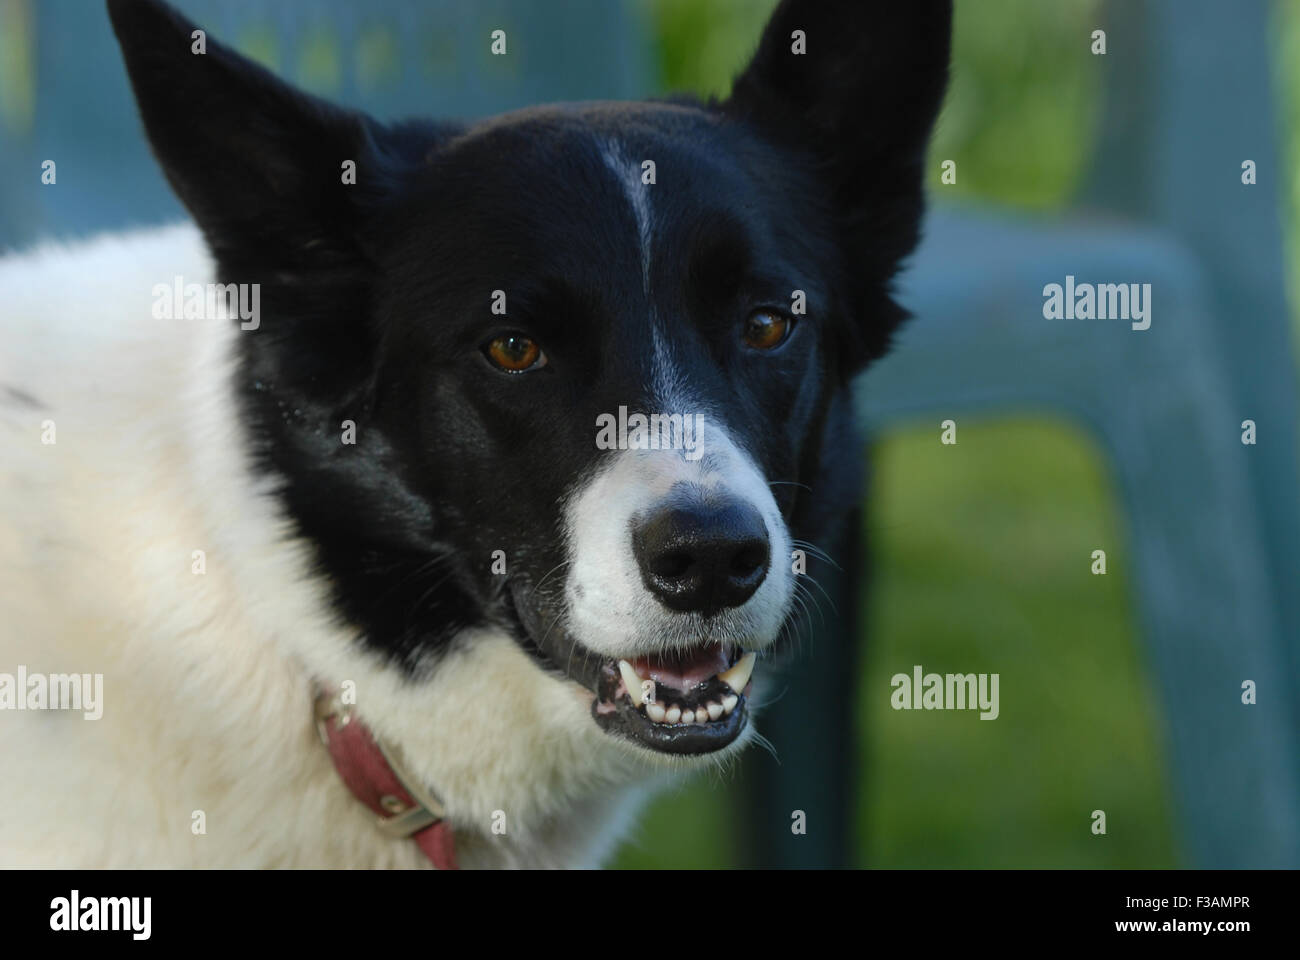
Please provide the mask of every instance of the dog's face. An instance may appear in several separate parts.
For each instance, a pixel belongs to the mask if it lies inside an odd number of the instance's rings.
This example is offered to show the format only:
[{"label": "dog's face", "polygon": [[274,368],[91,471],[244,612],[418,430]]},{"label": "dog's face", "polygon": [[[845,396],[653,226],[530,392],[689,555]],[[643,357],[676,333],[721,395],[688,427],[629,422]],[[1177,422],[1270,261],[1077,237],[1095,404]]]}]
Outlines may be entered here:
[{"label": "dog's face", "polygon": [[471,125],[422,123],[388,127],[304,97],[209,39],[206,55],[191,54],[191,25],[151,2],[116,0],[110,5],[148,132],[169,179],[208,237],[224,282],[261,284],[261,325],[242,334],[239,388],[264,468],[281,478],[288,511],[317,549],[342,614],[397,667],[418,678],[476,625],[508,629],[540,671],[586,690],[593,724],[654,754],[709,754],[737,742],[748,723],[746,693],[754,659],[782,639],[796,591],[795,537],[812,538],[818,488],[839,451],[848,379],[883,351],[902,313],[889,297],[889,280],[917,239],[924,146],[944,88],[948,55],[948,3],[783,2],[729,101],[576,104],[536,108]]}]

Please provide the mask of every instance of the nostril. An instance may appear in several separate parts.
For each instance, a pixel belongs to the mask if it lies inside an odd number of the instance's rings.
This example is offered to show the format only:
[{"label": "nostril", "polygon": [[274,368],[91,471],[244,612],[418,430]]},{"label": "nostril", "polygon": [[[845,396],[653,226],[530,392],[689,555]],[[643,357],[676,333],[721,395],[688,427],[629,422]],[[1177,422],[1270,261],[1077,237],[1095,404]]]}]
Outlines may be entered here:
[{"label": "nostril", "polygon": [[765,566],[768,560],[768,551],[766,543],[753,543],[743,547],[733,555],[730,565],[730,571],[734,576],[745,577],[751,576]]},{"label": "nostril", "polygon": [[647,563],[651,573],[657,576],[669,579],[677,579],[685,576],[695,562],[695,558],[688,550],[671,550],[657,554]]}]

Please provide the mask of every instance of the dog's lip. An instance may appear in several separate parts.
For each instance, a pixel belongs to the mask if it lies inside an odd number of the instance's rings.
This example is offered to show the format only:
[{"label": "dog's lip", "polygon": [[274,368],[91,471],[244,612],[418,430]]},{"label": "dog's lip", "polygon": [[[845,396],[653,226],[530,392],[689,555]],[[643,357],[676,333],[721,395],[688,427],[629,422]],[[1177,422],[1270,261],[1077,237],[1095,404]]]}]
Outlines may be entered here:
[{"label": "dog's lip", "polygon": [[554,622],[543,627],[540,641],[531,622],[522,616],[522,611],[528,608],[513,586],[505,592],[505,605],[518,642],[532,655],[542,668],[559,673],[591,694],[597,694],[602,670],[601,658],[581,646]]},{"label": "dog's lip", "polygon": [[669,725],[652,721],[646,714],[644,707],[637,707],[628,696],[622,696],[613,704],[611,712],[600,713],[601,700],[593,703],[592,714],[597,725],[609,735],[619,737],[660,753],[682,756],[707,754],[723,749],[736,741],[748,722],[747,702],[745,695],[738,695],[738,703],[731,713],[713,722]]}]

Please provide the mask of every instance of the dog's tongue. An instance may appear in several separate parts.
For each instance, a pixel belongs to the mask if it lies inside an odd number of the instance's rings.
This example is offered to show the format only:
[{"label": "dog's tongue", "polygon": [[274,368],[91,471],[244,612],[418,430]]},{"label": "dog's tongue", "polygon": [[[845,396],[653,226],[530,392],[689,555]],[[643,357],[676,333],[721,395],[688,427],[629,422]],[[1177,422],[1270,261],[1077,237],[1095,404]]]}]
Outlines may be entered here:
[{"label": "dog's tongue", "polygon": [[649,677],[658,684],[682,692],[688,691],[728,668],[726,652],[721,644],[713,644],[683,653],[676,653],[639,657],[629,662],[641,677]]}]

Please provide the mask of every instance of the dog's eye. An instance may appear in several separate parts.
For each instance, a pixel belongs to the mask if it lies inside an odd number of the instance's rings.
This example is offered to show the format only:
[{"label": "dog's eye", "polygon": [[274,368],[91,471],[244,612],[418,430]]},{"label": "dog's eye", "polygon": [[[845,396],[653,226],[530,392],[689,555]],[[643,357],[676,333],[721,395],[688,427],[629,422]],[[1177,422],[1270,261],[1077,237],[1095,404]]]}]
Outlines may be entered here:
[{"label": "dog's eye", "polygon": [[746,322],[743,333],[743,339],[748,346],[760,350],[771,350],[779,346],[787,340],[794,326],[792,319],[770,311],[760,310],[750,315]]},{"label": "dog's eye", "polygon": [[485,345],[483,349],[486,356],[493,365],[507,373],[520,373],[546,365],[547,360],[537,342],[520,334],[506,334],[497,337]]}]

